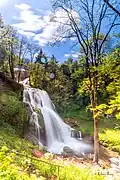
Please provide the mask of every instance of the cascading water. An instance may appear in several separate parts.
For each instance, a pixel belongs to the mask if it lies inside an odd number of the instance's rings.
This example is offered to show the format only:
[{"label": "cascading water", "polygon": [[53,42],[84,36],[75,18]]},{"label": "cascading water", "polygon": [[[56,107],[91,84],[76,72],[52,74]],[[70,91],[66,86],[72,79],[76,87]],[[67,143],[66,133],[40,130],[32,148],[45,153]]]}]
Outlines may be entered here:
[{"label": "cascading water", "polygon": [[[85,153],[87,152],[91,152],[92,148],[92,146],[83,142],[84,141],[76,139],[72,137],[71,138],[71,133],[72,129],[69,125],[65,124],[55,110],[55,108],[48,95],[46,91],[29,87],[30,86],[25,86],[28,80],[25,80],[23,83],[24,85],[23,102],[29,105],[29,106],[31,110],[31,116],[30,121],[34,124],[35,128],[35,133],[40,145],[42,145],[41,140],[40,128],[41,128],[39,124],[39,119],[40,113],[42,113],[44,121],[45,130],[46,138],[46,147],[48,151],[56,154],[60,154],[63,152],[63,148],[66,147],[70,148],[71,149],[77,154]],[[81,137],[81,132],[80,135]]]}]

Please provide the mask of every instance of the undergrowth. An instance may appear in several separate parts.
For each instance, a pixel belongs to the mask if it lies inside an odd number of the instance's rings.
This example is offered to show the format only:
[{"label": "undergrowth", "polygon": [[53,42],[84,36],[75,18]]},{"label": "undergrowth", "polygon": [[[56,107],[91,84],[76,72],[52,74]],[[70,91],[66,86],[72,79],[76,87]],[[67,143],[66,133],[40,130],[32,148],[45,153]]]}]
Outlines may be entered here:
[{"label": "undergrowth", "polygon": [[[36,148],[28,142],[16,135],[14,131],[12,131],[12,128],[9,127],[5,128],[0,128],[0,180],[55,180],[53,179],[60,180],[104,180],[104,177],[97,175],[94,174],[91,170],[85,169],[81,169],[77,167],[73,166],[66,166],[60,162],[61,163],[55,162],[51,163],[53,162],[47,156],[43,156],[40,160],[44,161],[46,162],[42,162],[32,157],[32,149]],[[58,165],[62,166],[58,170]]]},{"label": "undergrowth", "polygon": [[113,130],[107,129],[102,133],[100,133],[99,137],[100,141],[104,146],[108,147],[110,147],[108,148],[112,150],[120,153],[120,130]]}]

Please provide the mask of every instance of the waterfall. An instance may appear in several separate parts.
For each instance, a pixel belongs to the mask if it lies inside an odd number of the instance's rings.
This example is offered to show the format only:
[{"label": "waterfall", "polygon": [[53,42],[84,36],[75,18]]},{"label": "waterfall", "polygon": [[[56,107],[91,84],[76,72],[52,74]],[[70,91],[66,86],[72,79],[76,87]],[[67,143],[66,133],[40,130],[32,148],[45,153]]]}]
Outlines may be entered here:
[{"label": "waterfall", "polygon": [[[44,124],[46,137],[46,147],[48,151],[56,154],[60,154],[63,152],[63,148],[66,147],[67,147],[71,149],[78,154],[81,153],[85,153],[89,151],[91,151],[92,148],[91,145],[84,143],[81,139],[81,132],[79,132],[79,139],[77,139],[73,137],[71,137],[71,131],[73,130],[70,126],[65,123],[55,110],[55,107],[46,91],[34,88],[28,87],[30,86],[24,86],[23,101],[24,103],[28,104],[31,110],[31,116],[30,121],[34,124],[35,128],[35,133],[40,145],[42,144],[41,139],[40,129],[41,129],[39,122],[40,120],[39,115],[40,117],[40,113],[42,113],[43,117]],[[24,84],[25,85],[25,83],[28,81],[25,81]]]}]

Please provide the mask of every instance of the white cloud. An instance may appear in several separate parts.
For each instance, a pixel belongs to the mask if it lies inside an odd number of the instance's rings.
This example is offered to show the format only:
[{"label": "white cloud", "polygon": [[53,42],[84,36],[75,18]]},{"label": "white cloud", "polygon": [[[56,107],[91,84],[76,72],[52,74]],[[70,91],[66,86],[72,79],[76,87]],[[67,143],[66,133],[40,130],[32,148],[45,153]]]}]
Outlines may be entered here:
[{"label": "white cloud", "polygon": [[16,8],[20,9],[20,17],[14,17],[12,18],[17,19],[23,22],[19,23],[18,23],[11,25],[14,27],[24,31],[35,31],[40,30],[43,26],[44,28],[45,23],[44,22],[41,18],[42,17],[37,15],[32,11],[30,6],[26,4],[22,4],[18,5],[15,5]]},{"label": "white cloud", "polygon": [[[71,30],[69,30],[69,24],[70,22],[68,20],[67,13],[60,9],[56,11],[54,17],[52,15],[53,14],[49,11],[46,11],[46,15],[40,16],[42,15],[36,15],[32,9],[28,4],[22,4],[24,3],[17,5],[14,6],[20,10],[20,17],[13,17],[14,19],[22,21],[19,23],[13,24],[12,26],[18,29],[21,34],[25,34],[24,35],[33,37],[34,40],[38,41],[41,46],[45,46],[49,42],[53,42],[60,39],[58,39],[60,33],[66,35],[67,35],[68,31],[71,33]],[[77,13],[73,11],[73,14],[76,19],[78,19],[78,15]],[[62,23],[68,24],[63,27],[63,26],[64,25],[60,26],[60,23],[64,24]],[[36,35],[36,31],[40,31],[40,33]],[[62,39],[62,41],[66,41],[66,39]],[[50,21],[50,19],[52,16],[52,21]],[[32,33],[33,32],[35,33]]]},{"label": "white cloud", "polygon": [[74,58],[78,58],[78,54],[72,54],[73,59]]},{"label": "white cloud", "polygon": [[65,56],[63,57],[71,57],[76,59],[77,57],[78,59],[79,53],[80,52],[71,51],[71,53],[63,55]]},{"label": "white cloud", "polygon": [[70,54],[65,54],[64,57],[70,57],[72,55]]},{"label": "white cloud", "polygon": [[32,7],[27,4],[22,3],[18,5],[15,5],[15,7],[21,10],[27,10],[32,9],[30,8]]},{"label": "white cloud", "polygon": [[34,37],[35,35],[35,33],[29,32],[28,31],[18,30],[18,33],[28,37]]},{"label": "white cloud", "polygon": [[78,39],[75,37],[71,37],[70,40],[75,41]]},{"label": "white cloud", "polygon": [[58,26],[57,25],[52,23],[48,23],[44,28],[42,32],[43,33],[41,33],[37,35],[36,35],[34,39],[38,41],[40,42],[38,43],[42,46],[45,46],[48,42],[52,42],[52,38],[54,33],[55,33]]},{"label": "white cloud", "polygon": [[0,0],[0,8],[1,8],[7,5],[9,1],[10,0]]}]

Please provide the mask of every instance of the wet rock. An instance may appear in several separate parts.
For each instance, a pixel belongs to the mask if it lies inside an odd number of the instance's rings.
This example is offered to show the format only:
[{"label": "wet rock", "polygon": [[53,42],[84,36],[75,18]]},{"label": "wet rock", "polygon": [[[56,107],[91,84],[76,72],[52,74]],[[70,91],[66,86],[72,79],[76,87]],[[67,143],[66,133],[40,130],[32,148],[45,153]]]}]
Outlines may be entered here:
[{"label": "wet rock", "polygon": [[70,148],[66,146],[63,148],[63,149],[64,152],[69,153],[73,153],[73,150]]},{"label": "wet rock", "polygon": [[24,135],[24,137],[25,139],[33,143],[33,145],[38,146],[40,145],[37,138],[31,133],[30,132]]},{"label": "wet rock", "polygon": [[[46,137],[45,128],[43,116],[40,110],[39,109],[39,113],[38,110],[36,110],[39,114],[38,119],[39,117],[39,127],[36,128],[35,122],[32,120],[31,122],[31,117],[33,112],[32,111],[32,107],[28,104],[30,103],[26,104],[28,115],[26,124],[24,126],[24,137],[30,141],[35,145],[39,145],[41,141],[41,143],[45,146],[46,146]],[[40,132],[40,136],[38,138],[38,132]],[[39,138],[39,142],[38,140]]]},{"label": "wet rock", "polygon": [[79,154],[74,151],[69,147],[65,146],[63,149],[62,156],[67,157],[71,157],[75,156],[80,158],[84,158],[85,156],[85,154],[79,153]]},{"label": "wet rock", "polygon": [[62,155],[67,157],[70,156],[74,156],[75,154],[74,152],[71,148],[67,147],[66,145],[63,149]]},{"label": "wet rock", "polygon": [[71,131],[71,137],[78,139],[79,138],[80,140],[81,136],[81,132],[73,129]]}]

